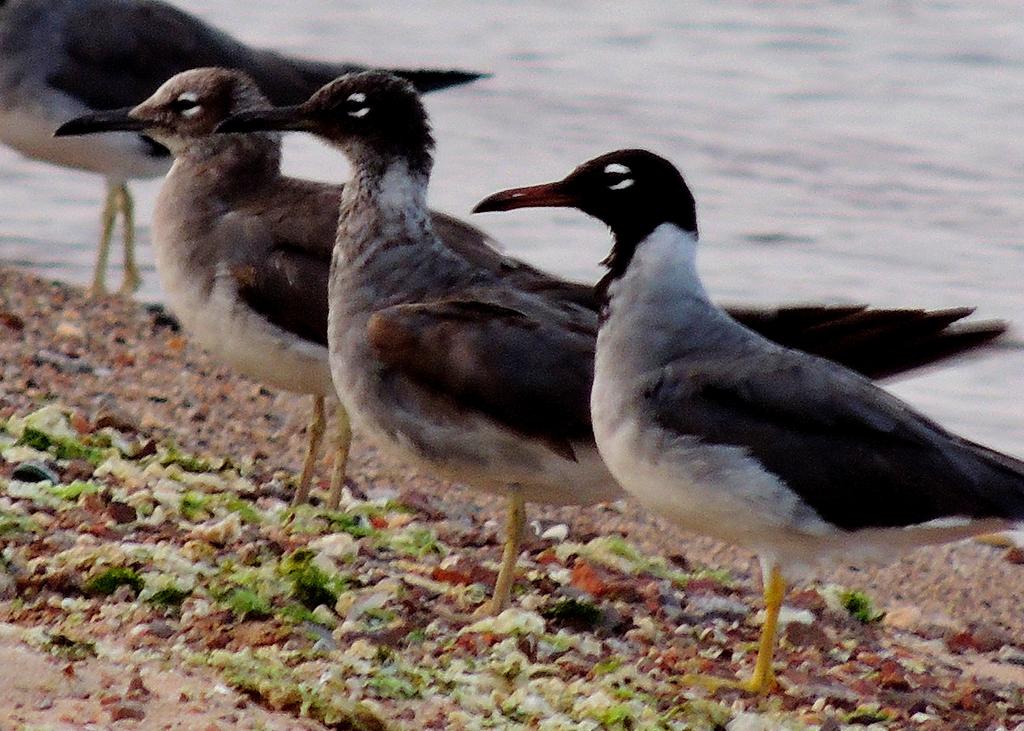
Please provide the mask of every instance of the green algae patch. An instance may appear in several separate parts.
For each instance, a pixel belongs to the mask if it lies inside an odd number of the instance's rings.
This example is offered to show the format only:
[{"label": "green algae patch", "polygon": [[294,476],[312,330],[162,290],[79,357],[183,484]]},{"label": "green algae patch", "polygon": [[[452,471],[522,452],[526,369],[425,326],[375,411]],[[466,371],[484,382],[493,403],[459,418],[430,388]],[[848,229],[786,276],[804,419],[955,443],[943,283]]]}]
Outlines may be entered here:
[{"label": "green algae patch", "polygon": [[253,506],[250,502],[234,494],[224,494],[216,496],[213,503],[231,513],[237,513],[242,521],[247,524],[254,525],[262,522],[262,518],[260,514]]},{"label": "green algae patch", "polygon": [[51,492],[60,499],[68,501],[76,501],[84,495],[97,494],[101,491],[101,486],[94,482],[77,480],[65,485],[55,485],[50,488]]},{"label": "green algae patch", "polygon": [[845,610],[855,619],[864,624],[869,624],[881,621],[885,617],[885,612],[876,609],[870,597],[864,592],[857,590],[846,590],[839,593],[839,600]]},{"label": "green algae patch", "polygon": [[29,517],[11,512],[0,510],[0,537],[7,537],[22,534],[33,534],[40,531],[39,525]]},{"label": "green algae patch", "polygon": [[435,532],[427,528],[416,526],[411,526],[380,539],[377,543],[380,547],[386,547],[401,555],[422,559],[430,554],[445,555],[449,552],[447,547],[438,540]]},{"label": "green algae patch", "polygon": [[238,621],[243,621],[247,619],[257,619],[269,617],[272,613],[272,607],[269,601],[255,592],[247,589],[236,589],[225,596],[222,601],[233,613]]},{"label": "green algae patch", "polygon": [[42,452],[47,452],[60,460],[70,460],[81,459],[87,461],[95,467],[102,463],[106,457],[108,450],[98,447],[90,446],[75,438],[71,437],[53,435],[32,427],[26,427],[16,444],[20,446],[27,446]]},{"label": "green algae patch", "polygon": [[121,586],[130,586],[136,594],[140,593],[145,585],[143,578],[133,569],[125,567],[111,567],[100,572],[85,582],[83,589],[86,594],[97,596],[108,596],[112,594]]},{"label": "green algae patch", "polygon": [[324,510],[319,513],[319,517],[326,522],[330,531],[347,533],[357,539],[373,535],[375,531],[369,524],[366,518],[360,515],[336,511]]},{"label": "green algae patch", "polygon": [[693,581],[709,581],[720,584],[724,587],[732,587],[733,580],[729,572],[724,569],[702,568],[691,571],[683,571],[672,567],[665,558],[657,556],[648,556],[619,535],[597,537],[585,544],[566,542],[559,544],[555,549],[556,555],[563,561],[572,556],[577,555],[629,575],[639,575],[644,574],[660,579],[668,580],[680,588],[684,588]]},{"label": "green algae patch", "polygon": [[181,450],[171,442],[163,445],[158,458],[158,463],[165,467],[173,465],[188,473],[201,473],[214,472],[226,468],[227,460],[219,460],[216,464],[212,461],[197,457]]},{"label": "green algae patch", "polygon": [[843,718],[844,722],[849,724],[864,725],[868,725],[878,723],[884,723],[891,720],[891,714],[880,708],[876,703],[860,706],[846,714]]},{"label": "green algae patch", "polygon": [[192,590],[179,587],[180,586],[172,585],[158,589],[149,596],[146,601],[156,606],[168,609],[175,609],[180,608],[181,604],[192,594]]},{"label": "green algae patch", "polygon": [[338,595],[347,590],[350,582],[337,575],[333,575],[314,563],[316,555],[308,549],[300,549],[282,559],[279,569],[280,574],[291,582],[291,596],[302,605],[311,610],[321,605],[334,608]]},{"label": "green algae patch", "polygon": [[96,644],[92,641],[76,639],[58,631],[49,635],[41,647],[51,654],[66,660],[77,661],[85,660],[97,656]]},{"label": "green algae patch", "polygon": [[328,510],[309,505],[302,505],[287,508],[282,514],[281,519],[290,534],[319,535],[330,533],[346,533],[357,539],[377,534],[365,513]]},{"label": "green algae patch", "polygon": [[541,616],[558,624],[565,625],[582,630],[590,630],[597,626],[603,618],[603,614],[600,608],[591,602],[574,598],[565,598],[557,601],[540,610]]},{"label": "green algae patch", "polygon": [[211,517],[212,513],[210,509],[210,501],[207,496],[193,491],[187,491],[181,497],[178,509],[181,516],[187,520],[195,522]]},{"label": "green algae patch", "polygon": [[332,728],[350,731],[388,731],[389,725],[366,703],[352,701],[304,676],[302,665],[295,669],[286,664],[274,653],[246,650],[235,653],[218,650],[211,653],[205,662],[217,669],[227,684],[256,698],[273,710],[289,711],[318,721]]},{"label": "green algae patch", "polygon": [[[700,699],[691,699],[673,709],[665,718],[666,728],[672,727],[667,724],[671,721],[684,724],[684,728],[696,731],[719,731],[726,728],[733,719],[734,714],[728,707],[715,701]],[[777,724],[776,728],[785,728]],[[766,725],[762,728],[771,728]]]}]

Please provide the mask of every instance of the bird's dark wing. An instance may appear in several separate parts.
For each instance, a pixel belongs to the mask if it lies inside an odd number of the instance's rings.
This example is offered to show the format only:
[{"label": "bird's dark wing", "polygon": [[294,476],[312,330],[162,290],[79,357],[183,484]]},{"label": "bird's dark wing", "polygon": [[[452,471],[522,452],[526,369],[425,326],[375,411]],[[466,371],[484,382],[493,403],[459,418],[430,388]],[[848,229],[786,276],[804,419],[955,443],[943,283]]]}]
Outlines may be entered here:
[{"label": "bird's dark wing", "polygon": [[574,323],[571,316],[563,317],[545,311],[531,313],[483,299],[461,299],[395,306],[377,312],[370,320],[367,331],[370,344],[382,363],[402,378],[406,378],[459,409],[481,415],[518,434],[538,439],[566,459],[574,459],[573,442],[593,443],[589,404],[592,370],[594,331],[587,321]]},{"label": "bird's dark wing", "polygon": [[277,248],[261,261],[234,264],[230,273],[236,281],[240,297],[254,310],[278,327],[307,341],[327,347],[328,286],[329,262],[298,249]]},{"label": "bird's dark wing", "polygon": [[773,349],[764,353],[718,361],[678,362],[653,376],[644,393],[643,409],[672,434],[695,436],[708,443],[740,446],[780,479],[823,518],[844,529],[911,525],[948,517],[1020,519],[1024,514],[1024,470],[1019,462],[1002,454],[997,459],[984,450],[952,435],[860,376],[824,361],[789,351]]},{"label": "bird's dark wing", "polygon": [[832,360],[873,379],[888,378],[980,348],[1003,335],[1007,329],[1004,323],[996,321],[955,326],[974,311],[970,307],[939,310],[870,308],[863,306],[830,306],[810,305],[774,309],[730,308],[729,314],[744,325],[778,344]]},{"label": "bird's dark wing", "polygon": [[239,210],[221,217],[209,235],[226,263],[217,275],[232,279],[242,300],[253,310],[278,327],[311,343],[327,346],[328,283],[330,267],[330,247],[315,247],[308,241],[282,232],[275,219],[265,211],[258,215],[251,211]]},{"label": "bird's dark wing", "polygon": [[[183,11],[156,0],[108,0],[77,3],[68,18],[62,36],[64,51],[57,66],[48,79],[51,85],[81,100],[93,109],[109,109],[135,105],[147,98],[168,78],[187,69],[208,66],[235,68],[248,72],[275,105],[294,104],[305,100],[319,87],[342,74],[367,68],[356,64],[318,62],[292,58],[270,51],[251,48]],[[425,70],[408,72],[414,76],[422,74],[423,92],[467,82],[480,75],[461,71]]]}]

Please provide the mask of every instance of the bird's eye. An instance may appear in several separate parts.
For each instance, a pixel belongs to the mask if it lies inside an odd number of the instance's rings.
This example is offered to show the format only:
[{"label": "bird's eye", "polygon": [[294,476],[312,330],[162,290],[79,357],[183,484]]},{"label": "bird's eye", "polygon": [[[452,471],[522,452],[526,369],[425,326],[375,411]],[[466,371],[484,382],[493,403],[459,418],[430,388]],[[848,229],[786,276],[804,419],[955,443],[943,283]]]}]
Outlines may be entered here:
[{"label": "bird's eye", "polygon": [[628,166],[617,163],[611,163],[604,167],[604,172],[609,190],[622,190],[628,188],[633,185],[635,181],[632,177],[632,172]]},{"label": "bird's eye", "polygon": [[367,115],[370,111],[370,107],[365,103],[367,98],[365,93],[357,92],[348,96],[346,100],[346,112],[350,117],[361,118]]},{"label": "bird's eye", "polygon": [[189,117],[193,116],[199,113],[201,108],[196,93],[187,92],[180,95],[172,102],[170,106],[173,111],[184,116]]}]

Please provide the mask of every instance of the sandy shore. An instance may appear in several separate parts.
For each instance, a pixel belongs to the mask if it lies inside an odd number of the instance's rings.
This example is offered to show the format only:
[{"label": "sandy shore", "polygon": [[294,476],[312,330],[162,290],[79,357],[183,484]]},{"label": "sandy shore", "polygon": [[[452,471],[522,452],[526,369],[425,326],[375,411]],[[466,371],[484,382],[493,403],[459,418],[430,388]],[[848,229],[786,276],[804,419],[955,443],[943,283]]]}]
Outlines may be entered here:
[{"label": "sandy shore", "polygon": [[[763,701],[719,694],[708,698],[732,714],[729,728],[829,727],[873,721],[854,712],[861,706],[881,709],[875,721],[882,728],[990,728],[1023,722],[1024,617],[1018,600],[1024,590],[1024,570],[1018,553],[974,542],[919,551],[886,568],[838,569],[820,580],[862,590],[886,617],[864,626],[843,616],[816,591],[796,592],[793,606],[813,616],[808,630],[796,631],[780,657],[792,668],[789,693]],[[305,441],[308,400],[271,392],[230,372],[190,345],[160,314],[117,299],[88,302],[77,289],[0,269],[0,419],[25,416],[52,402],[62,405],[72,429],[91,435],[104,425],[140,441],[171,440],[186,452],[230,458],[254,493],[242,495],[258,512],[260,531],[274,532],[288,477],[298,471]],[[293,728],[318,727],[308,706],[275,702],[267,693],[228,680],[217,665],[178,667],[181,654],[154,652],[119,669],[108,649],[75,663],[53,658],[53,648],[32,640],[31,632],[68,619],[26,609],[36,602],[53,604],[62,590],[34,585],[30,594],[0,593],[5,632],[0,643],[0,665],[37,663],[32,683],[17,674],[0,674],[0,693],[19,700],[3,712],[25,727],[63,728],[61,718],[89,718],[101,728]],[[603,613],[627,611],[653,589],[642,581],[628,597],[607,593],[598,535],[617,535],[676,571],[706,566],[729,570],[728,588],[703,585],[685,591],[675,575],[633,565],[630,576],[649,576],[679,589],[682,616],[647,596],[646,603],[657,631],[666,631],[676,659],[657,658],[666,676],[646,692],[663,699],[674,672],[699,660],[704,670],[725,676],[749,671],[749,652],[730,657],[730,639],[749,644],[756,637],[757,573],[751,556],[705,539],[683,536],[627,504],[532,512],[540,529],[567,524],[569,543],[586,547],[555,558],[552,540],[531,544],[521,600],[524,610],[542,612],[553,581],[541,574],[563,562],[567,585],[598,601]],[[442,564],[465,552],[473,566],[489,567],[495,558],[500,502],[458,486],[444,484],[384,461],[357,437],[350,468],[356,510],[379,495],[405,496],[417,520],[451,550],[444,556],[415,558],[432,582],[451,580]],[[430,703],[432,722],[411,721],[424,689],[394,699],[386,692],[364,694],[377,718],[398,728],[483,728],[464,702]],[[722,636],[718,653],[707,651],[707,636],[682,644],[672,625],[711,604],[728,610],[705,612]],[[660,643],[636,634],[646,623],[633,616],[634,628],[620,637],[595,635],[638,662],[656,655]],[[389,560],[377,543],[359,535],[358,560],[368,575],[385,579]],[[176,682],[198,715],[183,727],[164,689]],[[80,705],[73,713],[53,696],[70,665]],[[45,553],[39,537],[2,534],[0,541],[37,557]],[[133,484],[117,476],[105,478],[107,503],[126,501]],[[186,540],[196,540],[196,520],[215,523],[230,515],[211,508],[201,519],[177,523]],[[675,728],[617,721],[582,710],[600,728]],[[389,513],[374,518],[384,541],[392,530],[408,530],[404,521]],[[569,675],[600,687],[582,653]],[[549,728],[509,712],[507,725],[492,719],[492,727]],[[275,626],[267,646],[300,646],[295,637]],[[40,497],[31,495],[6,507],[34,515]],[[845,642],[872,650],[841,657],[831,650]],[[114,544],[139,537],[119,530],[96,539]],[[596,585],[579,575],[581,565],[598,567]],[[770,712],[775,725],[755,726],[752,714]],[[361,727],[350,719],[339,722],[321,714],[319,719],[338,728]],[[897,669],[868,656],[907,658]],[[237,544],[212,545],[219,551],[245,551],[241,537]],[[133,626],[151,626],[154,617],[132,616]],[[845,699],[833,680],[848,688],[850,677],[859,678]],[[236,617],[228,623],[234,632],[253,623]],[[212,686],[224,689],[206,696],[187,689]],[[440,594],[456,611],[464,598]],[[81,496],[74,510],[90,510],[89,496]],[[16,464],[10,459],[0,476],[9,477]],[[46,512],[60,526],[64,511]],[[200,647],[188,638],[181,642],[196,654]],[[671,702],[686,705],[691,697],[685,693]],[[140,650],[126,637],[124,652]],[[461,638],[462,629],[437,629]],[[130,699],[133,672],[140,678]]]}]

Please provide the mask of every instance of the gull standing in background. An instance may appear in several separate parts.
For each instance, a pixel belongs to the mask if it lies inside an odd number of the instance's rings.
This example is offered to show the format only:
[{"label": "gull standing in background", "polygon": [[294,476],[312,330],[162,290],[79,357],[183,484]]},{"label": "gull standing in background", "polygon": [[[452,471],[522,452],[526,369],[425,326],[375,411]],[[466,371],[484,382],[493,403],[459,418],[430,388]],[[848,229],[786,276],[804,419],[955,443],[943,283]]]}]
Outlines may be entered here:
[{"label": "gull standing in background", "polygon": [[[243,374],[276,388],[313,396],[314,406],[309,443],[294,503],[307,501],[325,425],[325,399],[334,397],[327,352],[327,284],[342,186],[296,179],[282,174],[280,134],[212,135],[213,129],[229,114],[269,104],[252,79],[240,71],[213,68],[191,70],[170,78],[153,96],[134,108],[94,113],[67,122],[55,132],[61,137],[120,131],[145,134],[169,149],[175,161],[159,194],[154,216],[153,238],[158,274],[170,307],[195,342]],[[447,245],[491,268],[511,267],[478,229],[443,214],[433,212],[431,220]],[[336,453],[327,506],[338,507],[351,438],[349,421],[343,408],[338,408]],[[516,272],[525,280],[535,271],[523,265]]]},{"label": "gull standing in background", "polygon": [[[598,455],[592,431],[589,404],[598,318],[595,298],[554,279],[520,283],[505,269],[487,269],[441,242],[425,204],[434,144],[426,112],[412,85],[384,72],[365,72],[339,78],[296,107],[248,111],[231,116],[217,130],[228,133],[281,130],[309,131],[341,149],[351,161],[354,171],[342,194],[338,231],[330,275],[328,336],[331,368],[337,392],[359,430],[385,450],[434,474],[508,497],[509,521],[501,567],[492,599],[482,610],[498,613],[509,600],[525,517],[525,502],[583,505],[621,497],[621,490]],[[746,313],[752,324],[774,332],[781,340],[808,341],[865,365],[867,371],[888,375],[918,356],[899,347],[886,324],[858,327],[863,308],[833,312],[808,308],[798,312]],[[930,313],[913,312],[891,316],[891,324],[938,358],[989,341],[1004,330],[999,323],[964,333],[968,339],[949,349],[959,334],[944,331],[950,321]],[[814,338],[818,324],[826,332],[835,324],[834,337]],[[950,337],[940,353],[931,346]],[[931,331],[910,335],[918,325]]]},{"label": "gull standing in background", "polygon": [[[164,175],[172,163],[167,148],[141,134],[110,135],[102,141],[54,140],[50,132],[61,122],[88,112],[126,107],[150,96],[164,81],[179,72],[205,65],[244,69],[275,104],[296,103],[339,74],[367,67],[349,63],[330,63],[301,59],[246,45],[177,8],[157,0],[0,0],[0,141],[28,157],[105,176],[108,190],[102,216],[102,231],[91,293],[103,294],[111,240],[118,215],[123,217],[124,261],[123,295],[134,291],[140,283],[134,252],[134,217],[132,200],[126,184],[129,179]],[[473,81],[479,74],[454,70],[398,70],[424,92]]]},{"label": "gull standing in background", "polygon": [[746,547],[761,556],[766,612],[754,673],[746,688],[765,693],[776,684],[772,660],[786,576],[824,562],[890,559],[899,551],[1008,528],[1024,519],[1024,463],[947,432],[862,376],[830,361],[777,345],[736,321],[710,300],[696,271],[697,225],[694,199],[682,176],[667,160],[642,150],[622,150],[588,161],[560,182],[500,192],[482,201],[477,210],[503,210],[541,206],[574,207],[608,224],[615,239],[599,289],[606,303],[599,333],[591,404],[595,436],[602,457],[625,490],[656,513],[686,529]]}]

